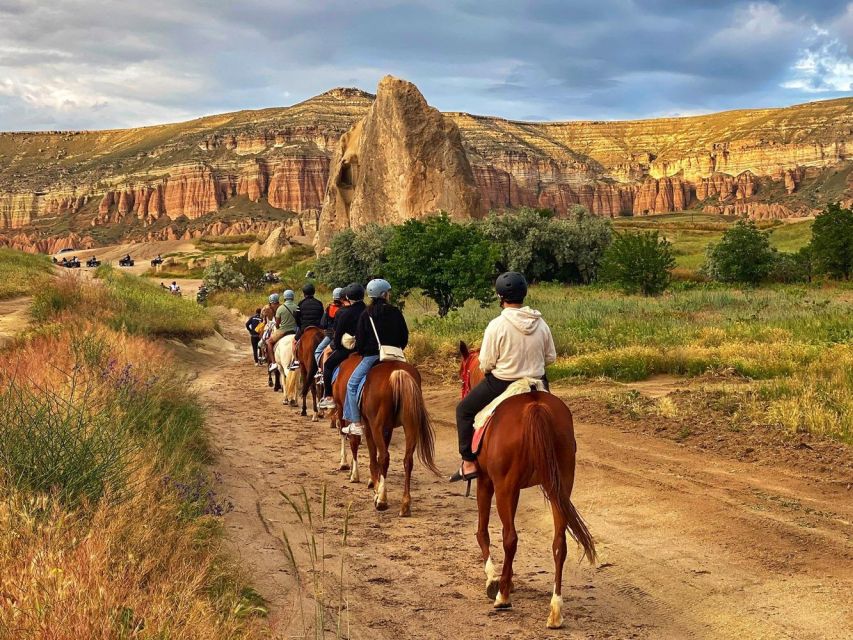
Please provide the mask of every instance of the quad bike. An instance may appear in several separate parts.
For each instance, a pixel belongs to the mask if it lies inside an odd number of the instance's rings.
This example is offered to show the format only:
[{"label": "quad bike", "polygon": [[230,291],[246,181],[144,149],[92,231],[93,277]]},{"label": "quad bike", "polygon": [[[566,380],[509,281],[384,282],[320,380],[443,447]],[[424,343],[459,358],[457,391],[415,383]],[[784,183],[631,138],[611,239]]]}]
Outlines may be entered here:
[{"label": "quad bike", "polygon": [[119,266],[122,267],[131,267],[135,264],[133,259],[128,256],[125,256],[119,260]]},{"label": "quad bike", "polygon": [[101,261],[97,260],[96,258],[92,257],[87,260],[86,265],[89,268],[93,268],[97,267],[101,265]]}]

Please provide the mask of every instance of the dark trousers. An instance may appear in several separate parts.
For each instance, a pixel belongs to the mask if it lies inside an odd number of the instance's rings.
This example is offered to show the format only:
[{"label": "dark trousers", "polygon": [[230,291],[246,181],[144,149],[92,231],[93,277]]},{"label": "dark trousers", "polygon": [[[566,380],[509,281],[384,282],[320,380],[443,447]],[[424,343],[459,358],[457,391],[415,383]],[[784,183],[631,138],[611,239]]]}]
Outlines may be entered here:
[{"label": "dark trousers", "polygon": [[258,354],[258,350],[259,344],[261,339],[259,335],[255,334],[250,336],[252,348],[252,353],[255,364],[259,362]]},{"label": "dark trousers", "polygon": [[332,352],[325,362],[323,371],[324,393],[327,397],[332,395],[332,380],[335,370],[351,353],[351,351],[343,349],[339,349]]},{"label": "dark trousers", "polygon": [[[472,442],[474,434],[474,420],[477,413],[483,409],[491,402],[505,391],[513,381],[506,381],[498,379],[491,374],[486,374],[483,380],[472,389],[467,396],[460,401],[456,409],[456,419],[458,435],[459,451],[464,461],[476,461],[476,455],[472,453]],[[547,377],[543,377],[546,389],[549,387]]]}]

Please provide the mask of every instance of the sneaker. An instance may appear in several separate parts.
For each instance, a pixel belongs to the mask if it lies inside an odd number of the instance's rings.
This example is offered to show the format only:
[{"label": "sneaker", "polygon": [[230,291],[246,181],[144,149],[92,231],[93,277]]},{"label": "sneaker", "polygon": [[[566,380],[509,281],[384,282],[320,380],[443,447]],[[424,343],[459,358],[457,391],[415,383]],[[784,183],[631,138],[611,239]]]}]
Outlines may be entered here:
[{"label": "sneaker", "polygon": [[288,368],[288,370],[292,370],[291,371],[299,369],[300,366],[298,361],[293,361]]},{"label": "sneaker", "polygon": [[359,436],[363,436],[363,426],[359,423],[351,423],[342,429],[342,433],[348,435]]},{"label": "sneaker", "polygon": [[275,363],[271,363],[269,366],[269,372],[273,372],[276,370],[277,366],[277,364]]},{"label": "sneaker", "polygon": [[335,408],[336,404],[333,398],[329,397],[330,398],[323,398],[318,405],[318,408],[323,409],[330,409]]}]

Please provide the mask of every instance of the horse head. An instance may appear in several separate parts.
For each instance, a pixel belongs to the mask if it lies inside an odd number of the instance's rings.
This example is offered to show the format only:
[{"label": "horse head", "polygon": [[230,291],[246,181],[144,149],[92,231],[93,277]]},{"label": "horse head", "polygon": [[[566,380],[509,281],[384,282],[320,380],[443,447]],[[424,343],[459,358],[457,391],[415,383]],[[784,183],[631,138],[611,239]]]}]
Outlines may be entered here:
[{"label": "horse head", "polygon": [[464,341],[460,341],[459,345],[459,349],[461,357],[459,376],[462,383],[462,397],[467,396],[473,386],[477,384],[482,380],[483,376],[482,372],[479,367],[479,349],[470,349]]}]

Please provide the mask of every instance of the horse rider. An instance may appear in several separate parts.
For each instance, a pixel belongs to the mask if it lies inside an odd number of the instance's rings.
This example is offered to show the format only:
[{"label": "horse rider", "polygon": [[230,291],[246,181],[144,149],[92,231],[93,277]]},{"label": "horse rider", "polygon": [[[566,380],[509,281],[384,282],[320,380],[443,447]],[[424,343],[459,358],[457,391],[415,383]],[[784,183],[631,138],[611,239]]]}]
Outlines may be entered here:
[{"label": "horse rider", "polygon": [[[324,331],[324,337],[319,344],[314,353],[314,357],[319,366],[323,352],[331,343],[335,333],[335,320],[338,312],[343,306],[341,299],[344,288],[338,287],[333,290],[332,297],[332,301],[326,308],[320,322],[320,326]],[[322,372],[317,375],[322,375]]]},{"label": "horse rider", "polygon": [[[298,303],[296,317],[297,323],[296,342],[300,339],[306,328],[313,327],[319,327],[321,323],[324,313],[324,308],[322,302],[315,297],[316,289],[312,283],[307,283],[302,287],[303,299]],[[291,369],[297,369],[299,365],[298,359],[294,358],[290,366]],[[295,356],[297,348],[295,343],[293,351]]]},{"label": "horse rider", "polygon": [[295,294],[292,290],[288,289],[281,294],[284,302],[279,305],[275,312],[275,322],[276,328],[267,341],[267,349],[269,365],[269,370],[273,372],[276,368],[275,356],[274,352],[276,343],[281,339],[289,335],[295,335],[298,324],[296,317],[298,312],[298,308],[294,301]]},{"label": "horse rider", "polygon": [[245,324],[246,329],[249,332],[255,366],[259,366],[258,347],[260,340],[260,336],[256,330],[259,324],[263,322],[261,314],[261,308],[257,308],[254,314],[249,318]]},{"label": "horse rider", "polygon": [[516,272],[507,272],[498,277],[495,287],[502,309],[501,314],[490,322],[484,333],[479,354],[480,367],[486,376],[457,406],[456,417],[459,446],[462,462],[458,471],[450,477],[451,482],[477,478],[476,456],[472,452],[472,442],[474,434],[474,419],[477,413],[505,391],[512,382],[526,377],[542,379],[547,387],[545,367],[556,360],[556,351],[551,331],[540,312],[523,305],[529,287],[524,276]]},{"label": "horse rider", "polygon": [[[343,293],[344,307],[337,312],[336,316],[334,337],[332,341],[333,353],[326,359],[323,370],[324,391],[326,395],[317,406],[322,409],[331,409],[335,407],[335,402],[332,396],[332,383],[335,370],[353,351],[359,319],[366,308],[364,301],[365,289],[361,284],[353,283],[345,288]],[[344,346],[346,336],[354,342],[348,346]]]},{"label": "horse rider", "polygon": [[403,349],[408,345],[409,332],[405,319],[399,308],[389,303],[391,285],[385,279],[373,279],[368,283],[366,291],[371,300],[370,306],[360,315],[356,331],[356,349],[363,358],[353,372],[348,382],[343,417],[350,423],[342,429],[342,433],[357,436],[363,435],[363,429],[358,401],[358,394],[371,368],[379,359],[380,346],[391,346]]}]

